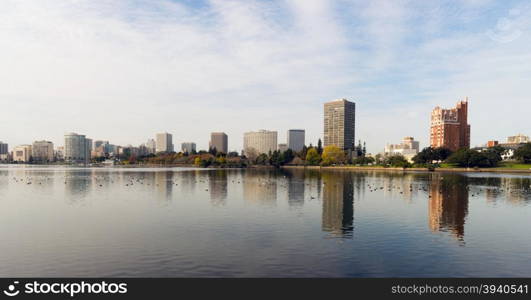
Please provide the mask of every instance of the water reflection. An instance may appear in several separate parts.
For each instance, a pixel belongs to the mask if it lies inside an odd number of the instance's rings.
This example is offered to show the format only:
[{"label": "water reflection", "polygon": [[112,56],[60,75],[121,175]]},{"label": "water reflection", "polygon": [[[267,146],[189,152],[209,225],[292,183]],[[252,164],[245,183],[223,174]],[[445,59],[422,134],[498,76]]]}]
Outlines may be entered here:
[{"label": "water reflection", "polygon": [[[173,178],[173,171],[165,171],[163,172],[155,172],[155,186],[157,196],[156,199],[162,200],[171,201],[174,183]],[[135,184],[133,180],[133,182],[129,184]]]},{"label": "water reflection", "polygon": [[228,194],[228,177],[227,170],[221,169],[223,170],[218,170],[210,171],[208,175],[209,188],[210,194],[211,204],[214,206],[222,206],[226,205],[227,198]]},{"label": "water reflection", "polygon": [[431,231],[436,232],[442,231],[449,232],[460,241],[464,243],[465,225],[466,219],[468,212],[469,195],[467,177],[456,175],[446,175],[444,176],[437,176],[430,182],[429,191],[429,227]]},{"label": "water reflection", "polygon": [[351,172],[327,172],[322,174],[322,177],[324,186],[322,212],[322,230],[330,233],[335,236],[352,238],[354,210],[353,204],[354,186]]},{"label": "water reflection", "polygon": [[287,182],[287,197],[288,203],[290,207],[302,207],[304,204],[306,192],[306,184],[309,186],[311,183],[310,182],[306,183],[305,181],[304,170],[295,170],[291,172],[282,172],[286,176]]},{"label": "water reflection", "polygon": [[243,178],[243,192],[244,198],[246,203],[263,205],[270,206],[275,206],[277,199],[277,181],[278,179],[275,173],[268,172],[250,171],[251,172],[246,172]]}]

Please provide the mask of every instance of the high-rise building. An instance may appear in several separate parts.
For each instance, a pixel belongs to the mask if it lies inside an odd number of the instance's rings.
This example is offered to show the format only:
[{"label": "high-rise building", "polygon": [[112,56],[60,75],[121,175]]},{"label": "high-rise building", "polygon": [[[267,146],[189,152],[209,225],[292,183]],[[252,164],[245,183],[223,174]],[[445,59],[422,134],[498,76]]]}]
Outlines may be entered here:
[{"label": "high-rise building", "polygon": [[108,154],[112,152],[111,146],[109,142],[110,141],[97,140],[95,141],[94,142],[94,149],[92,149],[92,150],[106,154]]},{"label": "high-rise building", "polygon": [[437,107],[432,111],[431,116],[430,145],[434,148],[439,148],[441,147],[456,151],[462,148],[470,148],[470,126],[467,121],[468,109],[468,99],[458,102],[455,108],[449,109],[444,109]]},{"label": "high-rise building", "polygon": [[244,151],[246,155],[254,154],[258,155],[263,153],[267,153],[277,150],[277,131],[260,130],[256,132],[246,132],[244,135]]},{"label": "high-rise building", "polygon": [[522,134],[519,134],[515,136],[511,136],[507,138],[507,143],[511,144],[526,143],[527,143],[531,141],[529,137]]},{"label": "high-rise building", "polygon": [[228,153],[228,135],[223,132],[212,132],[211,135],[210,143],[209,144],[209,148],[216,148],[217,152],[222,152],[226,154]]},{"label": "high-rise building", "polygon": [[145,144],[148,153],[146,154],[155,154],[156,152],[156,143],[154,139],[148,139],[148,140]]},{"label": "high-rise building", "polygon": [[172,135],[168,133],[160,133],[156,134],[156,151],[157,153],[162,152],[173,152],[174,150],[172,139]]},{"label": "high-rise building", "polygon": [[66,162],[75,163],[88,163],[90,159],[91,150],[92,146],[92,139],[87,139],[85,135],[81,135],[74,133],[69,133],[65,135],[64,158]]},{"label": "high-rise building", "polygon": [[33,161],[40,162],[50,162],[54,160],[54,147],[52,142],[48,141],[35,141],[32,146],[32,153]]},{"label": "high-rise building", "polygon": [[6,143],[4,143],[0,141],[0,155],[7,155],[8,153],[8,144]]},{"label": "high-rise building", "polygon": [[334,145],[345,150],[353,150],[355,147],[355,103],[344,99],[339,99],[324,104],[324,146]]},{"label": "high-rise building", "polygon": [[196,144],[192,142],[186,142],[181,144],[181,151],[184,153],[191,153],[196,151]]},{"label": "high-rise building", "polygon": [[9,160],[9,153],[8,144],[0,141],[0,161],[5,161]]},{"label": "high-rise building", "polygon": [[296,152],[298,152],[302,150],[305,144],[305,130],[301,129],[289,129],[287,133],[287,147],[292,150]]},{"label": "high-rise building", "polygon": [[13,161],[18,162],[30,162],[32,153],[32,145],[22,145],[15,147],[13,151]]}]

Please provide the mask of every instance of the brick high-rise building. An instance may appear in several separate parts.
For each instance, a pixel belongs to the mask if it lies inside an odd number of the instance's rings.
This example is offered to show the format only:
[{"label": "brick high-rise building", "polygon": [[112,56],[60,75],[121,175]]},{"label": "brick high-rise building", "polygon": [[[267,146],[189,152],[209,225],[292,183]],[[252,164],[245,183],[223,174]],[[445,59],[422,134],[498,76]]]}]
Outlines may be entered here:
[{"label": "brick high-rise building", "polygon": [[456,151],[462,148],[470,148],[470,126],[467,121],[468,109],[468,97],[466,100],[458,102],[455,108],[449,109],[444,109],[437,107],[432,111],[431,118],[430,143],[431,147],[436,148],[444,147],[454,151]]}]

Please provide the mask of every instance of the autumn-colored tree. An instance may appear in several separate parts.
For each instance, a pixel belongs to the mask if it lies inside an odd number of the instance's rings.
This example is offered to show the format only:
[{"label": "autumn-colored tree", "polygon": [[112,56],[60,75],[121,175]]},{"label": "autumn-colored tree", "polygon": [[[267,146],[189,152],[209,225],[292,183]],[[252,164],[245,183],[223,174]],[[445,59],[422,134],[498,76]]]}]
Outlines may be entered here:
[{"label": "autumn-colored tree", "polygon": [[196,157],[194,160],[194,164],[199,167],[200,165],[201,167],[201,159],[200,157]]},{"label": "autumn-colored tree", "polygon": [[324,148],[322,156],[322,164],[324,165],[328,165],[340,163],[344,163],[345,161],[345,152],[341,149],[338,147],[334,145],[329,145]]},{"label": "autumn-colored tree", "polygon": [[312,147],[307,152],[306,159],[306,163],[310,165],[318,165],[321,160],[321,157],[316,149]]}]

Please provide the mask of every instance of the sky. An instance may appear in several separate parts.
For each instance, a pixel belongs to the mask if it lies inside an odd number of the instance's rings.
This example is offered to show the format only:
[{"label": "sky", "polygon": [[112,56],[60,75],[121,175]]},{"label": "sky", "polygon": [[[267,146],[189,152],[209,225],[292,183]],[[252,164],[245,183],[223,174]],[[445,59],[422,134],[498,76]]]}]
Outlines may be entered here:
[{"label": "sky", "polygon": [[356,102],[356,140],[366,141],[369,153],[381,152],[387,143],[399,143],[404,136],[414,136],[425,148],[429,141],[429,115],[434,106],[451,107],[468,96],[472,145],[481,145],[490,140],[505,141],[507,136],[519,133],[531,135],[531,3],[527,1],[427,1],[377,0],[373,1],[287,0],[271,1],[237,0],[181,1],[159,0],[3,0],[0,4],[0,140],[14,146],[40,140],[51,140],[57,146],[64,145],[64,133],[74,132],[120,145],[139,145],[159,132],[172,132],[176,150],[182,142],[196,142],[199,149],[207,148],[211,131],[225,131],[229,136],[229,150],[241,150],[244,132],[265,129],[279,131],[279,143],[285,142],[287,129],[306,129],[306,141],[315,145],[323,133],[323,103],[340,97]]}]

